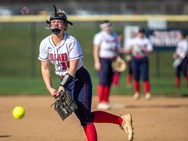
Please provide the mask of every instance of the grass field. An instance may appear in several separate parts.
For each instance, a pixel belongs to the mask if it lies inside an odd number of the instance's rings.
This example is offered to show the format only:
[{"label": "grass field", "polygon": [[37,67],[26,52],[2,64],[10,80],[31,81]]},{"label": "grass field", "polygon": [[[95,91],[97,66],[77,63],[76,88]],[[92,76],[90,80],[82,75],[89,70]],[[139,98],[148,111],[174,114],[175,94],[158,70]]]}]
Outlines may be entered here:
[{"label": "grass field", "polygon": [[[49,93],[46,90],[40,74],[40,63],[37,59],[38,55],[38,48],[41,40],[51,32],[46,29],[46,24],[36,23],[38,24],[28,23],[20,23],[9,24],[11,23],[4,24],[0,23],[0,44],[1,42],[0,51],[0,95],[25,95],[32,94],[36,95],[41,94],[45,94]],[[150,68],[151,84],[151,88],[153,95],[181,96],[186,96],[188,93],[184,80],[182,80],[182,87],[178,89],[175,88],[175,83],[174,70],[172,67],[172,52],[155,52],[150,56]],[[69,28],[68,32],[77,38],[82,46],[84,54],[84,66],[87,68],[91,75],[93,83],[93,94],[95,94],[96,87],[98,82],[98,79],[93,67],[92,46],[92,42],[94,34],[99,30],[97,23],[75,23],[75,25]],[[112,87],[112,94],[129,95],[133,94],[133,88],[126,88],[125,80],[126,72],[121,75],[120,85],[116,88]],[[118,25],[114,23],[114,31],[123,31],[123,24]],[[54,82],[54,87],[58,86],[59,79],[53,74]]]}]

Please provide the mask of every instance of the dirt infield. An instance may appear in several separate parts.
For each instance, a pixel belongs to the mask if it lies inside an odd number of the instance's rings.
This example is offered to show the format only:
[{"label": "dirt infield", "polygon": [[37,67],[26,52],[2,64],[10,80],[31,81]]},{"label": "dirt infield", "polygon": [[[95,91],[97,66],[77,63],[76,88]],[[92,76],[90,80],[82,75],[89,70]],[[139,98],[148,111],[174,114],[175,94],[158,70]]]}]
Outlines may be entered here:
[{"label": "dirt infield", "polygon": [[[67,119],[63,122],[54,110],[50,106],[53,102],[53,98],[49,96],[19,96],[15,97],[11,96],[0,96],[0,140],[3,141],[85,141],[84,133],[77,119],[72,115]],[[137,101],[133,101],[131,97],[117,96],[111,96],[111,101],[112,109],[108,111],[115,114],[121,115],[125,113],[132,113],[134,122],[135,132],[135,141],[188,141],[188,98],[176,98],[158,97],[154,97],[151,101],[147,101],[143,98]],[[111,124],[95,124],[97,129],[98,135],[98,141],[126,141],[127,139],[125,133],[121,130],[119,126]],[[20,120],[17,120],[12,117],[11,112],[14,106],[21,105],[26,108],[26,114],[24,118]],[[97,97],[93,97],[93,110],[96,110]]]}]

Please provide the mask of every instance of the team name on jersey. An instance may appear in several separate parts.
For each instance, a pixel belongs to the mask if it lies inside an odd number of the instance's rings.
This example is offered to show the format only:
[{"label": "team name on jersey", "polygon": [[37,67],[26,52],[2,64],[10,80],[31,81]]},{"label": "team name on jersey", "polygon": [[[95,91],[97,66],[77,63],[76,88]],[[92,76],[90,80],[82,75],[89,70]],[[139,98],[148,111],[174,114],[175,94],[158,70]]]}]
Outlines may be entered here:
[{"label": "team name on jersey", "polygon": [[67,70],[68,67],[69,69],[69,62],[68,57],[66,53],[60,54],[59,53],[56,58],[56,55],[57,54],[54,54],[50,53],[49,56],[50,61],[53,62],[56,60],[61,64],[60,67],[61,65],[63,70]]},{"label": "team name on jersey", "polygon": [[56,56],[56,54],[49,53],[51,54],[49,54],[50,58],[50,61],[56,61],[54,60],[63,61],[68,61],[68,57],[66,53],[60,54],[57,55],[57,59]]},{"label": "team name on jersey", "polygon": [[115,39],[111,40],[105,39],[105,42],[108,43],[117,43],[117,40]]}]

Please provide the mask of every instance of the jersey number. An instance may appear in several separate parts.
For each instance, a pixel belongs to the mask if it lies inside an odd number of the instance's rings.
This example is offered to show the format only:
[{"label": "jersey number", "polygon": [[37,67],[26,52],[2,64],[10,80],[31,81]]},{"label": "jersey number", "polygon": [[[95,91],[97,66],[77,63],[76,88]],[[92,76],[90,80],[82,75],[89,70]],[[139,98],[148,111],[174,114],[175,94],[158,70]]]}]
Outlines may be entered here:
[{"label": "jersey number", "polygon": [[67,70],[69,67],[69,61],[66,53],[62,54],[58,54],[57,59],[55,56],[57,55],[53,54],[50,54],[50,61],[53,62],[56,60],[60,63],[57,64],[61,64],[61,66],[63,70]]}]

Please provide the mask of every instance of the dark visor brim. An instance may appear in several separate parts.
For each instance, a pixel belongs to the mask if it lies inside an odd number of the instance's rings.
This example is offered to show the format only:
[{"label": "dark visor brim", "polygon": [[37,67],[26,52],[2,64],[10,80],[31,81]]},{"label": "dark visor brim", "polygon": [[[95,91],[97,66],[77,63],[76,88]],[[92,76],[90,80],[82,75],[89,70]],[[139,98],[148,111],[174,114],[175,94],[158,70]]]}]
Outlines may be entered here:
[{"label": "dark visor brim", "polygon": [[67,23],[71,25],[73,25],[73,23],[67,20]]},{"label": "dark visor brim", "polygon": [[[69,21],[67,21],[68,24],[73,25],[73,23]],[[50,21],[48,20],[45,21],[47,22],[45,23],[50,24]]]}]

